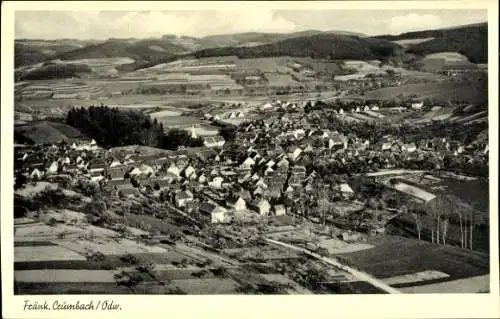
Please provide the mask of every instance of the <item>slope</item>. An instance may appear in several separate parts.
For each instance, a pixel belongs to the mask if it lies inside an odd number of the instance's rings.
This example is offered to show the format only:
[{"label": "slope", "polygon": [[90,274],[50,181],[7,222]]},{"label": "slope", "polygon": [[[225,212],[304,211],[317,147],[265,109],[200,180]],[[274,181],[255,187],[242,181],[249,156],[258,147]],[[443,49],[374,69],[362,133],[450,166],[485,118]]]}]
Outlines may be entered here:
[{"label": "slope", "polygon": [[465,56],[473,63],[487,63],[488,57],[487,53],[488,51],[487,44],[488,40],[487,23],[482,23],[478,24],[450,28],[405,33],[398,35],[385,35],[373,37],[378,39],[382,39],[390,41],[395,41],[415,39],[423,39],[432,38],[427,41],[419,42],[412,44],[408,44],[407,52],[422,56],[433,53],[444,52],[457,52]]},{"label": "slope", "polygon": [[272,57],[277,56],[308,57],[314,58],[347,59],[364,60],[375,59],[386,60],[392,57],[398,56],[401,50],[400,46],[385,40],[375,39],[365,39],[354,36],[350,36],[335,34],[321,34],[291,38],[276,42],[249,47],[228,47],[207,49],[194,52],[193,55],[198,58],[204,57],[223,56],[233,55],[243,58]]}]

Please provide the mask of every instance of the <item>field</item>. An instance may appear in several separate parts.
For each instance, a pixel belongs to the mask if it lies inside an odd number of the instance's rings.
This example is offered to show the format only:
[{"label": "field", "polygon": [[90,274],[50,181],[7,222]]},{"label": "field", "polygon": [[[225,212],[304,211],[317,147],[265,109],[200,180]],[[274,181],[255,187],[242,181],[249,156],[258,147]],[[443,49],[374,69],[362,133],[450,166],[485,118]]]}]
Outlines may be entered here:
[{"label": "field", "polygon": [[271,87],[293,86],[298,84],[289,74],[271,73],[265,73],[265,77],[266,77],[268,81],[268,85]]},{"label": "field", "polygon": [[[123,221],[129,228],[128,236],[111,230],[89,225],[82,221],[77,224],[72,224],[81,214],[70,211],[55,211],[30,218],[20,218],[15,220],[15,255],[14,266],[15,294],[138,294],[225,294],[244,293],[249,285],[275,285],[279,283],[289,285],[286,292],[305,294],[312,293],[287,277],[269,270],[250,270],[233,259],[213,253],[179,241],[174,244],[146,244],[138,238],[145,232],[132,227],[136,226],[153,233],[160,232],[172,233],[182,231],[175,224],[149,216],[125,213]],[[297,258],[294,254],[268,246],[266,250],[250,250],[242,252],[270,258]],[[49,226],[41,221],[54,217],[60,222]],[[120,277],[135,279],[133,284],[121,284]],[[152,270],[144,271],[139,265],[154,264]],[[212,262],[206,265],[207,259]]]},{"label": "field", "polygon": [[462,55],[457,52],[441,52],[427,55],[419,62],[421,65],[421,70],[426,71],[444,70],[449,69],[460,69],[464,68],[473,69],[477,68],[475,64],[471,63],[466,56]]},{"label": "field", "polygon": [[469,83],[461,82],[457,83],[451,82],[442,82],[440,83],[424,84],[411,84],[394,87],[383,88],[367,92],[366,92],[364,97],[367,99],[382,99],[384,100],[397,99],[401,96],[405,96],[408,97],[413,94],[417,95],[419,99],[426,99],[426,98],[438,100],[444,103],[449,100],[466,101],[476,104],[481,104],[485,102],[487,98],[486,91],[486,87],[471,86]]},{"label": "field", "polygon": [[[488,255],[450,246],[441,246],[405,238],[393,237],[388,237],[371,242],[376,246],[367,250],[339,255],[344,261],[379,278],[391,281],[394,288],[408,288],[415,286],[421,287],[421,292],[429,292],[424,288],[439,283],[449,291],[452,286],[455,292],[477,292],[483,288],[477,289],[476,285],[471,286],[454,284],[454,280],[475,281],[474,277],[487,275],[489,271],[489,260]],[[413,275],[414,282],[402,282],[394,281],[394,277],[416,274],[431,271],[446,274],[433,278],[421,279]],[[413,292],[409,288],[408,292]]]},{"label": "field", "polygon": [[19,139],[24,139],[39,144],[46,144],[57,143],[61,141],[70,141],[76,138],[82,137],[82,134],[74,128],[62,123],[57,123],[46,121],[39,122],[32,122],[28,124],[19,125],[14,128],[15,133]]}]

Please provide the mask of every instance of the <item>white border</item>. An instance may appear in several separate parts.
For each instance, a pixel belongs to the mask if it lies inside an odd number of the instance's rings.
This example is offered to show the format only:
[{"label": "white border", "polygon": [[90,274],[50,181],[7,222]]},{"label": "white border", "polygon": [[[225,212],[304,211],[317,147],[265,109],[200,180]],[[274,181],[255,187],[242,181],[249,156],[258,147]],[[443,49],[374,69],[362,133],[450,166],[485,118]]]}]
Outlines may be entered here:
[{"label": "white border", "polygon": [[[1,171],[2,217],[1,222],[2,254],[2,292],[3,318],[39,318],[122,317],[203,318],[221,318],[225,316],[232,318],[294,317],[301,318],[356,318],[360,317],[401,318],[500,318],[499,293],[498,242],[498,135],[498,2],[494,0],[478,1],[382,1],[278,2],[112,2],[4,2],[2,10],[2,44]],[[14,11],[19,10],[65,10],[69,11],[100,10],[186,10],[243,8],[270,7],[277,9],[449,9],[488,9],[489,35],[489,96],[490,190],[491,294],[430,294],[408,295],[340,295],[292,296],[160,296],[115,295],[105,296],[94,295],[84,296],[30,296],[30,300],[44,301],[63,300],[69,302],[79,300],[83,302],[87,300],[108,299],[120,304],[124,310],[119,312],[72,312],[68,311],[54,312],[23,312],[23,302],[28,296],[13,296],[13,187],[12,183],[13,169],[13,63]]]}]

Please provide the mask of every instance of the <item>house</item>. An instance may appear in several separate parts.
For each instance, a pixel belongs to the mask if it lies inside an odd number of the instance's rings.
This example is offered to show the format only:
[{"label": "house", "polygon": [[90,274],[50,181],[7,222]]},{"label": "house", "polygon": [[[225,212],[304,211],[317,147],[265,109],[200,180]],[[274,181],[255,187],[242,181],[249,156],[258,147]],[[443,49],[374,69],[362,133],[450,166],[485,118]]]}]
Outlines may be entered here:
[{"label": "house", "polygon": [[277,163],[277,167],[280,169],[284,169],[289,167],[289,161],[284,158],[282,159]]},{"label": "house", "polygon": [[241,188],[239,192],[238,191],[237,196],[241,197],[247,204],[250,200],[251,202],[252,197],[251,193],[247,189]]},{"label": "house", "polygon": [[207,202],[203,203],[199,206],[198,211],[202,216],[210,220],[211,223],[224,223],[228,222],[227,210],[224,208],[215,204],[214,204]]},{"label": "house", "polygon": [[107,183],[105,185],[106,188],[111,189],[117,190],[127,188],[133,188],[133,186],[131,183],[129,178],[125,178],[127,179],[118,179],[107,181]]},{"label": "house", "polygon": [[407,144],[403,144],[401,148],[402,151],[405,151],[409,153],[415,152],[417,150],[416,145],[415,143],[411,143]]},{"label": "house", "polygon": [[234,209],[236,211],[244,211],[247,209],[245,200],[240,196],[236,200],[232,200],[228,201],[228,205]]},{"label": "house", "polygon": [[197,182],[204,184],[202,183],[206,183],[207,179],[205,175],[206,174],[200,174],[197,180],[199,181]]},{"label": "house", "polygon": [[196,175],[195,169],[190,165],[187,166],[189,167],[186,167],[184,171],[184,175],[188,178],[189,178],[193,175]]},{"label": "house", "polygon": [[328,146],[330,149],[335,148],[347,148],[347,140],[344,136],[335,134],[330,138],[328,142]]},{"label": "house", "polygon": [[91,181],[95,182],[99,182],[103,180],[104,180],[104,176],[100,174],[102,173],[99,172],[95,172],[97,173],[93,173],[96,175],[91,175],[90,178]]},{"label": "house", "polygon": [[217,175],[208,185],[212,188],[216,189],[220,189],[222,188],[222,184],[224,180],[222,177],[218,176]]},{"label": "house", "polygon": [[225,143],[224,137],[217,135],[215,136],[211,136],[204,138],[204,146],[207,147],[223,147]]},{"label": "house", "polygon": [[267,175],[272,173],[275,171],[270,167],[269,167],[265,170],[264,175]]},{"label": "house", "polygon": [[260,199],[262,200],[252,202],[251,204],[251,208],[259,213],[259,215],[264,216],[268,216],[270,212],[271,206],[267,200],[263,199]]},{"label": "house", "polygon": [[401,143],[393,143],[393,145],[392,145],[390,150],[392,151],[390,152],[397,153],[395,152],[400,152],[402,149],[403,144]]},{"label": "house", "polygon": [[139,175],[147,176],[151,176],[155,172],[153,168],[150,166],[142,164],[138,168],[140,172]]},{"label": "house", "polygon": [[276,163],[275,162],[275,161],[271,159],[271,160],[268,161],[265,165],[269,168],[273,167]]},{"label": "house", "polygon": [[298,129],[293,132],[293,137],[294,135],[295,139],[301,139],[305,137],[305,133],[304,129]]},{"label": "house", "polygon": [[42,176],[43,175],[41,171],[36,168],[30,173],[30,178],[33,179],[40,179]]},{"label": "house", "polygon": [[88,166],[89,173],[90,172],[102,172],[104,171],[106,167],[106,163],[103,161],[99,160],[95,160],[91,162],[90,162]]},{"label": "house", "polygon": [[186,190],[187,191],[182,191],[177,194],[176,194],[175,198],[176,206],[181,208],[186,206],[187,203],[193,201],[194,197],[192,193],[190,191]]},{"label": "house", "polygon": [[47,174],[56,174],[58,171],[59,166],[57,162],[58,161],[53,161],[47,170]]},{"label": "house", "polygon": [[136,188],[131,188],[127,187],[122,189],[119,188],[122,188],[118,186],[119,190],[118,191],[119,196],[127,196],[125,197],[140,195],[140,191]]},{"label": "house", "polygon": [[286,214],[286,209],[284,205],[276,205],[272,208],[274,208],[274,212],[276,216],[285,216]]},{"label": "house", "polygon": [[120,166],[122,165],[120,161],[116,159],[113,159],[109,166],[111,168],[115,167]]},{"label": "house", "polygon": [[361,234],[359,233],[355,233],[348,231],[350,232],[343,232],[341,236],[342,240],[346,242],[355,242],[361,239]]},{"label": "house", "polygon": [[299,147],[294,147],[290,150],[292,151],[288,153],[288,157],[293,161],[297,160],[301,153],[302,153],[302,149]]},{"label": "house", "polygon": [[111,168],[109,168],[106,170],[106,174],[109,179],[123,179],[128,170],[128,166],[122,166],[124,165],[120,166],[116,166]]},{"label": "house", "polygon": [[381,148],[383,152],[384,151],[389,150],[392,148],[392,143],[390,142],[386,142],[384,143],[383,143]]},{"label": "house", "polygon": [[415,102],[411,104],[411,108],[417,110],[423,109],[421,108],[425,105],[424,104],[423,102]]},{"label": "house", "polygon": [[268,186],[262,178],[260,178],[255,185],[257,187],[263,188],[264,189],[268,187]]},{"label": "house", "polygon": [[245,168],[250,169],[254,164],[255,166],[255,160],[250,157],[247,157],[244,162],[240,165],[241,168]]},{"label": "house", "polygon": [[346,183],[343,183],[339,185],[339,189],[342,194],[345,198],[349,198],[353,196],[354,194],[354,192],[350,186]]},{"label": "house", "polygon": [[167,170],[167,173],[169,173],[178,177],[180,176],[180,171],[178,167],[173,163],[172,163]]}]

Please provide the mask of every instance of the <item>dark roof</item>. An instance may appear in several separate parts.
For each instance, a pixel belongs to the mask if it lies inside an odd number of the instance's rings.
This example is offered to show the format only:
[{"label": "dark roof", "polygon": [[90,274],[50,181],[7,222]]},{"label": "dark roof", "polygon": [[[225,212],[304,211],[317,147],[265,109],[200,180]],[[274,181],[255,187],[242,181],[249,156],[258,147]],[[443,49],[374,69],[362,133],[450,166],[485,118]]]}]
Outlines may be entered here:
[{"label": "dark roof", "polygon": [[199,207],[199,211],[202,212],[209,213],[213,212],[213,211],[217,206],[213,204],[207,202],[203,202]]}]

